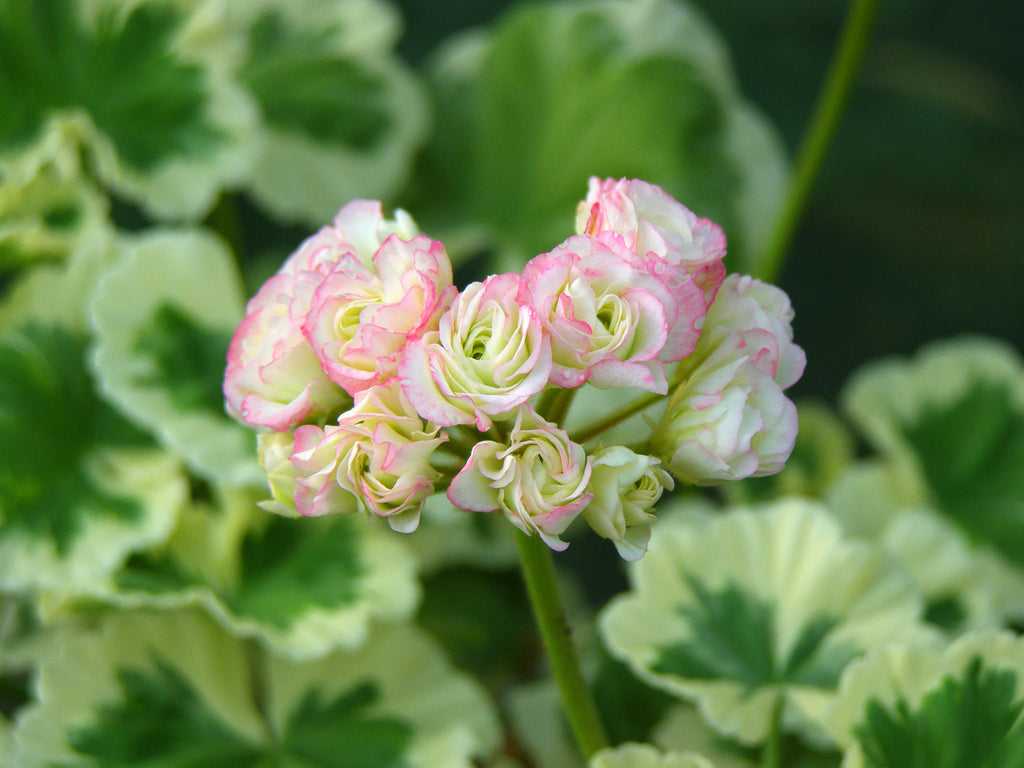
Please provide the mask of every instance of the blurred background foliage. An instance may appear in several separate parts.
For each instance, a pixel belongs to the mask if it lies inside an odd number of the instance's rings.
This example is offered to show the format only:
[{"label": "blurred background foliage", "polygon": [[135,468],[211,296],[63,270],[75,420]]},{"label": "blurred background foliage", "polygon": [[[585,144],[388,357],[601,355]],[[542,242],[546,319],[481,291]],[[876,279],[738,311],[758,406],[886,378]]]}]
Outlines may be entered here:
[{"label": "blurred background foliage", "polygon": [[[908,354],[926,341],[966,332],[995,335],[1024,348],[1024,215],[1024,59],[1019,42],[1024,31],[1024,4],[988,0],[968,6],[956,0],[884,0],[856,87],[778,283],[790,294],[797,312],[796,335],[811,362],[793,394],[833,400],[846,376],[865,361],[889,354]],[[832,55],[848,3],[843,0],[696,0],[727,42],[743,95],[763,111],[779,131],[791,155],[796,152]],[[398,50],[413,64],[428,60],[438,43],[456,31],[493,22],[518,3],[501,0],[399,0],[407,28]]]}]

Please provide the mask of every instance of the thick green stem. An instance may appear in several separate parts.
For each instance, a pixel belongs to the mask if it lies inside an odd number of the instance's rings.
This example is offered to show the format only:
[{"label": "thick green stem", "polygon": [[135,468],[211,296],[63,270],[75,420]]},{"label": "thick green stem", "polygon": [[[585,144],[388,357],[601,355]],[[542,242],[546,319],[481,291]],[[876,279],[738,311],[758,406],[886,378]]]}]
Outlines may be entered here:
[{"label": "thick green stem", "polygon": [[563,706],[580,749],[587,759],[608,744],[601,720],[580,667],[578,657],[557,589],[553,559],[550,550],[538,536],[528,536],[517,530],[515,534],[519,555],[521,568],[533,609],[534,615],[547,651]]},{"label": "thick green stem", "polygon": [[780,691],[773,709],[769,732],[762,749],[762,768],[781,768],[781,750],[782,734],[781,723],[785,700]]},{"label": "thick green stem", "polygon": [[845,22],[841,39],[828,73],[814,113],[800,148],[792,184],[784,206],[755,276],[772,283],[778,276],[826,154],[844,110],[871,33],[880,0],[852,0]]}]

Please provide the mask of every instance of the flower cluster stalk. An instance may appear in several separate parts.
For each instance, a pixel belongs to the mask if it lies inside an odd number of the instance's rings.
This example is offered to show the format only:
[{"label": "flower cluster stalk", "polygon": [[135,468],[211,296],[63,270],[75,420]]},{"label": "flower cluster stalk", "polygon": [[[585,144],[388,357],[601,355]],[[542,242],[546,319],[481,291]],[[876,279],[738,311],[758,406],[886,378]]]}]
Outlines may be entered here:
[{"label": "flower cluster stalk", "polygon": [[545,646],[564,709],[579,747],[586,759],[609,745],[601,719],[582,672],[571,632],[558,592],[551,550],[539,538],[516,531],[515,536],[521,568],[537,624]]}]

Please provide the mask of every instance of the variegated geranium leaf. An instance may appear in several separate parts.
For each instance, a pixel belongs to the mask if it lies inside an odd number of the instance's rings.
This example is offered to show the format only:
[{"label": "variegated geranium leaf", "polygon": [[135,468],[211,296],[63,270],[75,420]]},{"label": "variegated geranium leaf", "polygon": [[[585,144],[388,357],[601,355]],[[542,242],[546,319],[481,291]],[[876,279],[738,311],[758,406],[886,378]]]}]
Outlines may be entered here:
[{"label": "variegated geranium leaf", "polygon": [[390,531],[362,517],[341,516],[295,519],[269,514],[255,506],[258,496],[247,490],[223,490],[213,503],[192,506],[183,512],[177,529],[164,547],[136,555],[106,583],[92,592],[91,598],[116,605],[172,607],[201,604],[231,632],[269,644],[282,653],[299,658],[322,656],[337,647],[353,648],[364,642],[373,620],[405,619],[417,608],[420,592],[415,560],[402,541]]},{"label": "variegated geranium leaf", "polygon": [[1010,564],[991,547],[981,545],[951,518],[919,500],[917,474],[900,471],[900,462],[876,458],[853,463],[827,491],[828,505],[847,533],[875,540],[903,565],[926,600],[926,619],[944,630],[955,633],[974,628],[1002,626],[1008,617],[1024,614],[1024,572]]},{"label": "variegated geranium leaf", "polygon": [[783,707],[783,725],[819,736],[821,712],[833,695],[844,666],[877,643],[920,634],[920,598],[879,549],[841,538],[838,526],[821,506],[794,498],[782,500],[759,510],[737,509],[703,520],[696,516],[659,526],[647,556],[630,570],[634,590],[614,600],[601,614],[600,627],[610,652],[626,661],[641,678],[673,694],[695,701],[712,726],[745,744],[757,744],[767,735],[776,705]]},{"label": "variegated geranium leaf", "polygon": [[842,397],[846,411],[876,448],[891,460],[910,469],[919,486],[922,502],[936,509],[965,531],[968,537],[992,549],[1016,567],[1024,569],[1024,479],[1020,468],[1024,463],[1024,366],[1018,353],[1009,346],[993,340],[966,337],[937,343],[921,350],[914,359],[882,361],[865,367],[850,381]]},{"label": "variegated geranium leaf", "polygon": [[711,217],[729,233],[730,252],[746,272],[754,270],[788,175],[780,143],[764,119],[739,94],[725,46],[713,28],[693,6],[673,0],[590,0],[526,5],[515,8],[485,35],[475,31],[446,45],[436,59],[433,76],[440,103],[433,143],[429,146],[414,207],[422,226],[442,234],[455,258],[482,246],[496,251],[501,259],[493,271],[520,267],[523,259],[547,250],[571,234],[576,205],[585,194],[588,176],[638,177],[660,185],[701,216]]},{"label": "variegated geranium leaf", "polygon": [[376,0],[349,0],[330,2],[260,0],[232,6],[231,23],[242,32],[246,52],[236,74],[258,103],[263,117],[261,152],[249,183],[252,194],[268,211],[284,219],[319,224],[330,219],[343,201],[353,198],[391,199],[407,178],[414,155],[425,138],[429,117],[424,88],[393,52],[399,21],[392,7]]},{"label": "variegated geranium leaf", "polygon": [[202,230],[154,232],[124,242],[122,260],[108,272],[94,294],[92,312],[95,335],[95,366],[103,391],[113,405],[156,436],[159,441],[187,460],[193,470],[206,478],[230,484],[263,484],[263,477],[256,460],[255,442],[250,431],[233,421],[225,412],[222,385],[230,336],[243,314],[244,296],[238,272],[227,248],[218,238]]},{"label": "variegated geranium leaf", "polygon": [[102,235],[107,225],[108,199],[79,173],[77,168],[63,169],[55,162],[44,162],[34,173],[24,178],[17,178],[0,168],[0,274],[40,263],[60,262],[83,243]]},{"label": "variegated geranium leaf", "polygon": [[148,437],[119,416],[97,396],[85,362],[86,340],[83,334],[58,326],[33,325],[5,331],[0,337],[0,450],[4,458],[0,474],[0,587],[13,590],[44,586],[61,592],[85,589],[119,566],[130,553],[162,542],[172,530],[178,510],[187,497],[187,486],[178,461],[154,445]]},{"label": "variegated geranium leaf", "polygon": [[839,741],[847,750],[842,768],[888,768],[894,766],[941,768],[1012,768],[1024,764],[1024,639],[1008,634],[971,632],[946,648],[939,643],[923,643],[883,647],[850,667],[842,682],[838,698],[827,718]]},{"label": "variegated geranium leaf", "polygon": [[198,35],[195,3],[165,0],[127,5],[110,0],[29,0],[4,4],[0,11],[0,50],[4,50],[4,63],[0,68],[0,101],[6,105],[0,118],[0,162],[21,168],[56,134],[85,150],[103,183],[144,206],[153,216],[199,217],[209,209],[221,187],[238,181],[249,169],[256,113],[247,95],[229,80],[224,67],[192,55],[182,43],[187,34]]},{"label": "variegated geranium leaf", "polygon": [[119,612],[108,616],[101,632],[72,639],[67,652],[41,666],[37,702],[20,721],[17,734],[17,764],[25,768],[107,766],[173,765],[185,768],[253,768],[271,765],[328,768],[375,768],[384,764],[412,768],[465,768],[473,755],[484,756],[497,745],[498,729],[494,711],[482,690],[451,668],[434,644],[409,624],[379,632],[360,651],[336,653],[312,662],[297,662],[228,633],[200,611]]}]

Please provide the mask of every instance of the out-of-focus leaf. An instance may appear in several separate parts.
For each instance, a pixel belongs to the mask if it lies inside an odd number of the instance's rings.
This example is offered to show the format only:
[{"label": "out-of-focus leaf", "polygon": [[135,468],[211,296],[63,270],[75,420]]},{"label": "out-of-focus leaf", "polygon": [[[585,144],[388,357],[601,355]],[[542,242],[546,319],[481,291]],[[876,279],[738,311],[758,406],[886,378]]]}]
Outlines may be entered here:
[{"label": "out-of-focus leaf", "polygon": [[[339,647],[353,648],[364,642],[372,621],[406,619],[417,608],[420,592],[415,560],[396,533],[351,516],[329,516],[313,519],[293,519],[272,515],[257,508],[251,491],[225,491],[214,505],[198,505],[183,511],[179,525],[165,547],[135,555],[105,583],[92,589],[88,597],[105,603],[128,607],[151,606],[168,608],[199,604],[230,631],[271,645],[281,653],[300,658],[319,657]],[[48,606],[50,613],[76,605]]]},{"label": "out-of-focus leaf", "polygon": [[227,21],[242,36],[245,53],[238,65],[237,76],[256,100],[262,113],[260,154],[248,186],[256,200],[278,218],[318,225],[330,220],[345,201],[354,198],[391,199],[407,178],[415,152],[425,139],[430,119],[424,87],[393,52],[399,21],[390,5],[374,0],[347,0],[340,2],[293,0],[284,3],[273,0],[233,5]]},{"label": "out-of-focus leaf", "polygon": [[786,174],[785,163],[771,128],[738,94],[725,49],[715,32],[692,6],[670,0],[596,1],[519,6],[498,22],[488,35],[473,34],[455,41],[440,52],[433,74],[439,100],[438,127],[421,169],[420,185],[410,204],[426,228],[448,235],[452,252],[482,247],[500,255],[492,270],[519,269],[526,258],[548,251],[572,233],[575,210],[591,175],[638,177],[659,184],[693,210],[724,225],[737,267],[752,269],[778,205]]},{"label": "out-of-focus leaf", "polygon": [[0,100],[6,105],[0,117],[0,161],[21,165],[55,131],[93,155],[95,168],[104,183],[143,205],[154,215],[199,217],[210,207],[218,190],[246,173],[253,142],[247,134],[256,116],[245,94],[228,80],[221,69],[190,55],[179,44],[193,20],[187,4],[166,0],[124,6],[105,0],[91,4],[74,0],[27,0],[4,4],[0,12]]},{"label": "out-of-focus leaf", "polygon": [[943,768],[1013,768],[1024,760],[1024,641],[1008,634],[969,634],[944,650],[939,644],[898,645],[880,649],[850,668],[829,721],[847,752],[844,768],[886,768],[890,766],[933,766]]},{"label": "out-of-focus leaf", "polygon": [[845,410],[875,448],[906,470],[905,476],[919,485],[924,500],[966,533],[967,537],[993,550],[1013,566],[1024,570],[1024,472],[1024,364],[1015,349],[993,340],[967,337],[933,344],[921,350],[913,360],[883,360],[865,367],[850,381],[842,396]]},{"label": "out-of-focus leaf", "polygon": [[820,738],[822,712],[833,696],[845,664],[878,643],[920,634],[920,598],[880,551],[854,541],[843,541],[838,527],[820,506],[797,499],[786,499],[760,510],[737,509],[707,520],[662,520],[647,555],[630,570],[634,590],[612,601],[601,615],[600,626],[609,650],[649,683],[680,697],[697,701],[708,722],[722,733],[750,746],[766,736],[776,702],[782,699],[786,726]]},{"label": "out-of-focus leaf", "polygon": [[105,396],[131,419],[154,434],[160,442],[187,460],[192,469],[210,479],[231,484],[262,484],[263,477],[256,460],[255,442],[250,431],[233,421],[224,411],[222,385],[230,337],[243,315],[244,299],[238,273],[230,254],[219,239],[201,230],[170,232],[152,232],[126,244],[121,262],[107,273],[94,295],[92,317],[96,334],[95,367]]},{"label": "out-of-focus leaf", "polygon": [[377,633],[360,651],[334,654],[314,662],[297,662],[230,635],[200,611],[119,612],[108,617],[100,632],[69,638],[67,652],[41,665],[38,702],[20,720],[17,736],[17,764],[26,768],[104,766],[174,765],[183,768],[254,768],[267,765],[371,768],[387,764],[407,768],[453,768],[468,765],[472,755],[483,757],[495,748],[499,732],[492,706],[477,686],[454,670],[426,637],[407,624]]},{"label": "out-of-focus leaf", "polygon": [[60,327],[33,326],[5,332],[0,339],[0,453],[4,458],[0,473],[0,585],[11,590],[43,585],[61,591],[83,589],[114,569],[132,552],[160,542],[170,533],[178,509],[185,499],[187,488],[177,460],[155,447],[146,436],[124,420],[96,396],[85,362],[86,339],[80,334]]}]

